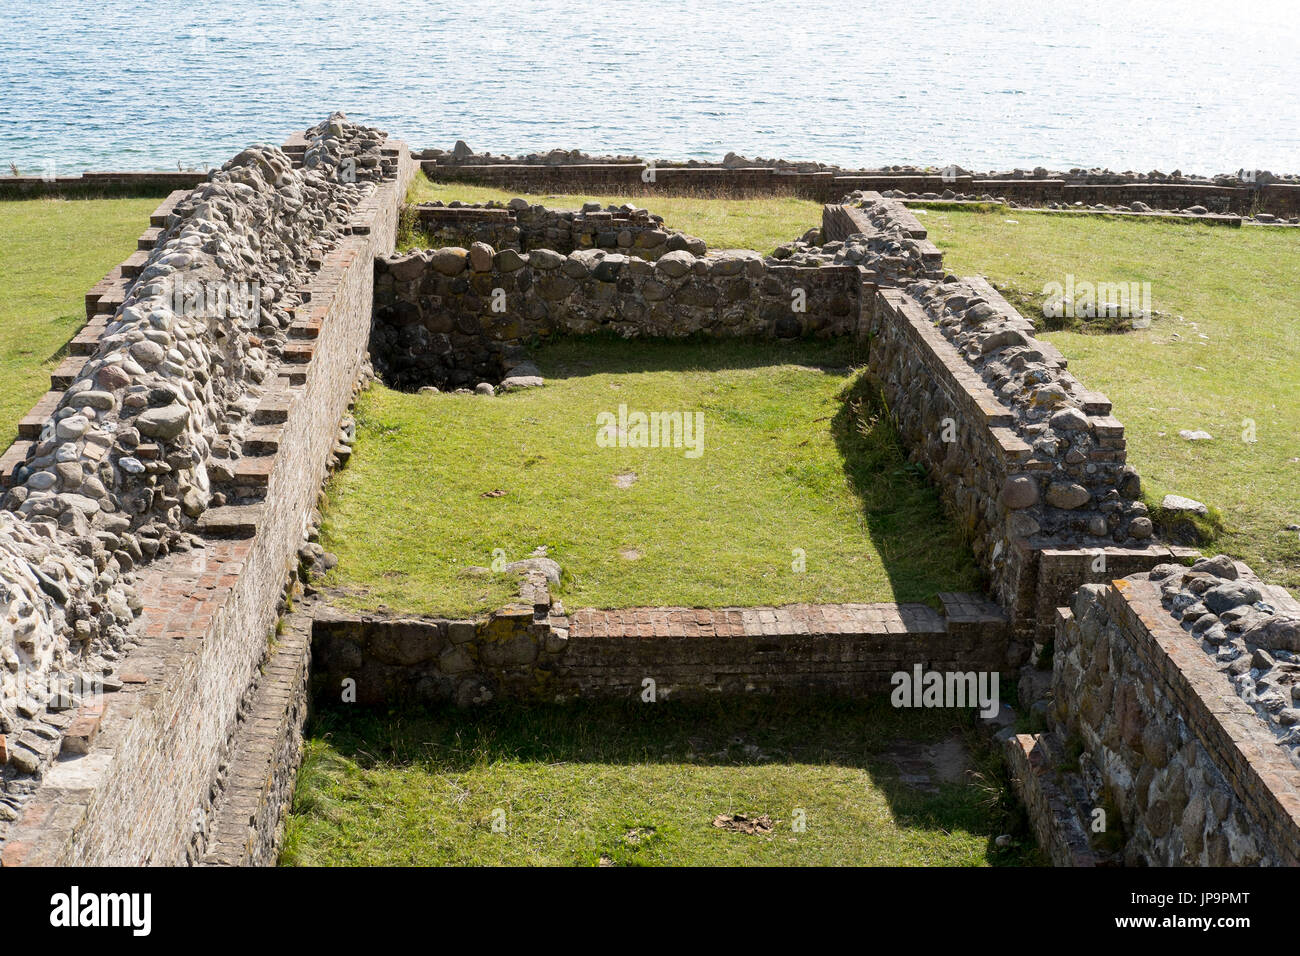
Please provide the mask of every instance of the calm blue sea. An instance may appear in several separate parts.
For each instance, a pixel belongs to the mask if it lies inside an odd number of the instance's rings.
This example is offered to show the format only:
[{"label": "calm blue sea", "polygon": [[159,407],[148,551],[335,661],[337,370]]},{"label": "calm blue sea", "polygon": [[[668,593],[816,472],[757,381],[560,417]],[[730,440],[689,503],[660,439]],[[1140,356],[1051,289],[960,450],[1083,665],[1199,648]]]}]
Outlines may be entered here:
[{"label": "calm blue sea", "polygon": [[193,0],[0,0],[0,167],[14,162],[26,173],[216,165],[250,142],[277,141],[337,108],[422,146],[450,147],[460,137],[478,150],[515,153],[562,147],[670,158],[720,158],[727,152],[858,165],[955,162],[977,170],[1026,166],[1222,171],[1245,167],[1300,172],[1300,23],[1296,3],[1094,0],[1087,3],[899,0],[688,0],[475,0],[199,1]]}]

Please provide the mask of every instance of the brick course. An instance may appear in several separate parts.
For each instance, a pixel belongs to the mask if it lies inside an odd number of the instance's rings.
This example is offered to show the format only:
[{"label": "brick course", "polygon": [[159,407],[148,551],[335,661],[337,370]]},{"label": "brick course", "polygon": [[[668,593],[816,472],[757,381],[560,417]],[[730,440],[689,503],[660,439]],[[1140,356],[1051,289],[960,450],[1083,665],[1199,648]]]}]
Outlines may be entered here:
[{"label": "brick course", "polygon": [[641,694],[646,678],[654,680],[659,695],[693,696],[718,693],[826,692],[856,695],[889,691],[891,675],[920,665],[928,671],[1000,671],[1008,639],[1006,621],[997,606],[975,595],[943,594],[941,612],[922,604],[861,604],[703,609],[678,607],[648,607],[613,610],[583,609],[566,618],[528,604],[505,608],[482,623],[353,615],[335,610],[320,613],[313,628],[316,692],[335,700],[344,679],[356,681],[357,703],[390,706],[405,701],[451,701],[462,705],[501,697],[553,699],[596,696],[623,697]]},{"label": "brick course", "polygon": [[274,466],[266,477],[263,504],[239,515],[223,517],[224,507],[204,514],[205,548],[171,555],[140,570],[138,581],[146,606],[141,619],[141,642],[122,660],[122,671],[136,678],[111,695],[98,737],[85,755],[57,760],[12,826],[0,858],[5,865],[168,865],[196,861],[207,843],[218,768],[227,757],[238,729],[237,715],[267,654],[281,592],[295,560],[366,351],[373,294],[372,258],[393,248],[399,207],[415,166],[402,161],[396,181],[385,182],[356,212],[350,232],[319,267],[309,309],[321,332],[296,384],[279,391]]}]

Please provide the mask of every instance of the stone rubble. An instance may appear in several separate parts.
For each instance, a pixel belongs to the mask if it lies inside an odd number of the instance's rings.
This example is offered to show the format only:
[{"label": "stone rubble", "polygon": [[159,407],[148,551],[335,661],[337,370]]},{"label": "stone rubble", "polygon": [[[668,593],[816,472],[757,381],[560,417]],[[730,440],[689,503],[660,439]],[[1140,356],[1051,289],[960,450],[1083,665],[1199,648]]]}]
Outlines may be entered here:
[{"label": "stone rubble", "polygon": [[[1133,467],[1110,460],[1106,418],[1087,413],[1088,391],[1063,368],[1047,360],[1038,342],[1021,327],[1024,320],[997,309],[965,281],[949,275],[939,281],[921,280],[908,287],[943,333],[1014,415],[1016,432],[1032,446],[1035,461],[1052,465],[1032,477],[1018,476],[1010,480],[1035,482],[1047,507],[1033,514],[1042,534],[1070,534],[1087,538],[1142,542],[1151,537],[1154,528],[1140,499],[1140,481]],[[1009,503],[1019,492],[1008,488],[1003,497]]]},{"label": "stone rubble", "polygon": [[1012,475],[1000,492],[1000,503],[1016,512],[1012,517],[1017,536],[1045,535],[1084,546],[1125,543],[1141,547],[1155,532],[1140,495],[1140,480],[1135,469],[1123,463],[1123,440],[1107,415],[1089,414],[1090,393],[1032,335],[1032,324],[1017,313],[996,306],[966,280],[944,273],[926,254],[928,241],[914,237],[915,222],[900,202],[857,191],[840,202],[864,212],[873,231],[822,244],[821,230],[810,230],[802,239],[778,248],[774,256],[791,265],[850,264],[865,267],[880,285],[899,286],[918,302],[936,326],[1015,417],[1014,431],[1033,448],[1033,473]]},{"label": "stone rubble", "polygon": [[788,265],[815,266],[823,264],[865,266],[871,269],[882,284],[902,285],[909,281],[933,275],[933,260],[926,257],[928,243],[911,235],[911,224],[906,220],[907,212],[899,203],[875,198],[872,194],[857,191],[846,197],[841,204],[855,206],[865,214],[874,230],[871,234],[853,234],[841,241],[823,242],[821,229],[810,230],[800,240],[778,246],[772,257]]},{"label": "stone rubble", "polygon": [[[516,197],[507,203],[492,201],[480,204],[454,200],[445,204],[441,201],[418,204],[413,208],[426,246],[469,247],[471,258],[479,246],[489,257],[494,250],[537,251],[547,250],[564,254],[583,249],[619,251],[653,261],[668,252],[684,250],[701,257],[708,251],[704,240],[665,226],[663,218],[631,203],[602,205],[590,201],[577,210],[554,209]],[[470,263],[474,271],[486,271],[487,263]],[[508,214],[486,218],[472,214],[491,212]]]},{"label": "stone rubble", "polygon": [[172,551],[203,547],[193,522],[225,497],[213,487],[229,472],[260,396],[271,383],[311,265],[342,237],[352,212],[394,161],[380,153],[385,133],[349,123],[336,113],[309,131],[302,171],[276,146],[251,146],[232,159],[176,206],[153,251],[81,372],[67,390],[2,503],[0,522],[0,735],[16,737],[5,775],[37,773],[58,751],[58,736],[40,733],[48,702],[24,693],[20,684],[52,686],[72,671],[106,675],[129,642],[132,618],[142,608],[131,587],[137,566]]},{"label": "stone rubble", "polygon": [[1300,612],[1280,610],[1266,600],[1263,585],[1228,556],[1222,554],[1196,561],[1190,569],[1174,564],[1156,566],[1150,573],[1151,580],[1161,581],[1162,604],[1230,679],[1237,693],[1270,728],[1280,743],[1288,748],[1293,764],[1300,765]]}]

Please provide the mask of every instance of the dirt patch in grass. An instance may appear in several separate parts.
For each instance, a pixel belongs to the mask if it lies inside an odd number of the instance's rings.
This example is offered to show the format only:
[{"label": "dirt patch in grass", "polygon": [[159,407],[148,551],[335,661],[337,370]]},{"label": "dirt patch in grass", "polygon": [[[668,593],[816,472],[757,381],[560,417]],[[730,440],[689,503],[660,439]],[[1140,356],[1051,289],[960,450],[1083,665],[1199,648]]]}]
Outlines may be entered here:
[{"label": "dirt patch in grass", "polygon": [[774,822],[772,818],[766,814],[757,815],[752,817],[745,813],[719,814],[712,822],[714,828],[752,836],[757,835],[770,835],[780,820]]}]

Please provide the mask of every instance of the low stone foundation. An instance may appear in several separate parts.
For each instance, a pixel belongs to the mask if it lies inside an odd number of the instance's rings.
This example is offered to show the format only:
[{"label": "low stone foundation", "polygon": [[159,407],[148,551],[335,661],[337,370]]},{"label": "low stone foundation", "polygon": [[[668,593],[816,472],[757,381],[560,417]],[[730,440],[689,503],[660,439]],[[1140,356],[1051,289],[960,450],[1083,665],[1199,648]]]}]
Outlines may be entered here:
[{"label": "low stone foundation", "polygon": [[[100,708],[89,714],[76,739],[34,782],[0,849],[3,865],[173,865],[202,860],[210,845],[214,801],[228,790],[218,777],[239,747],[241,707],[257,706],[257,671],[268,659],[279,605],[322,482],[337,447],[340,425],[364,364],[373,298],[373,257],[393,249],[399,207],[414,170],[404,145],[390,141],[369,157],[376,185],[350,212],[342,233],[321,244],[282,335],[282,359],[265,377],[266,388],[242,407],[252,425],[239,452],[215,447],[209,461],[214,487],[226,496],[193,520],[193,531],[168,554],[133,570],[141,607],[132,645],[120,658]],[[288,765],[274,769],[271,796],[255,813],[248,860],[266,861],[289,785]],[[277,739],[277,754],[293,750],[294,730]],[[156,226],[142,242],[155,243],[165,229]],[[301,707],[289,706],[290,724],[301,717]],[[315,145],[307,145],[298,156],[309,160]]]},{"label": "low stone foundation", "polygon": [[[1062,834],[1079,825],[1098,842],[1109,842],[1126,863],[1152,865],[1300,865],[1300,777],[1290,756],[1295,743],[1283,741],[1235,689],[1230,677],[1162,605],[1160,583],[1147,573],[1106,584],[1082,586],[1057,618],[1050,713],[1055,729],[1052,734],[1007,745],[1041,753],[1039,760],[1071,782],[1076,799],[1050,817],[1021,770],[1022,791],[1040,829]],[[1270,603],[1299,614],[1300,607],[1280,588],[1261,588]],[[1072,766],[1064,766],[1062,748],[1072,752]]]},{"label": "low stone foundation", "polygon": [[654,262],[635,256],[587,249],[566,255],[544,248],[523,254],[479,244],[471,248],[449,247],[376,260],[374,327],[371,348],[377,370],[391,387],[410,390],[427,385],[444,388],[499,380],[525,342],[563,335],[606,331],[628,338],[645,336],[680,337],[696,334],[725,337],[795,338],[806,335],[824,337],[850,335],[856,328],[862,293],[862,272],[852,265],[813,268],[783,264],[750,252],[715,253],[700,258],[685,250],[666,252]]},{"label": "low stone foundation", "polygon": [[755,693],[809,692],[852,695],[890,692],[892,675],[921,666],[925,671],[997,673],[1003,669],[1007,644],[1007,622],[996,605],[974,595],[943,594],[941,612],[923,604],[799,605],[770,608],[640,608],[606,611],[583,608],[569,617],[551,613],[548,605],[512,604],[482,621],[375,617],[328,610],[318,614],[313,627],[314,692],[336,701],[350,690],[357,704],[391,706],[402,702],[480,704],[497,698],[557,700],[574,697],[636,697],[651,687],[658,698]]},{"label": "low stone foundation", "polygon": [[498,250],[528,251],[535,249],[549,249],[565,254],[584,249],[602,248],[612,252],[624,252],[651,261],[668,252],[684,250],[698,256],[706,255],[707,248],[703,240],[666,227],[662,218],[644,209],[629,205],[600,208],[599,203],[588,203],[579,210],[557,210],[515,198],[508,204],[464,205],[420,204],[415,207],[415,214],[421,230],[432,246],[468,246],[480,241]]},{"label": "low stone foundation", "polygon": [[432,180],[471,183],[527,192],[547,192],[733,196],[792,195],[826,204],[853,190],[892,191],[939,200],[944,194],[990,196],[1026,205],[1126,205],[1139,201],[1159,209],[1181,209],[1198,206],[1216,213],[1248,214],[1259,210],[1283,217],[1300,216],[1300,184],[1293,178],[1259,176],[1250,183],[1230,174],[1211,178],[1098,173],[1082,170],[1051,172],[1045,169],[974,174],[954,167],[946,171],[905,168],[847,170],[815,163],[774,163],[763,165],[740,158],[724,164],[648,162],[638,157],[585,158],[560,162],[549,156],[526,158],[439,155],[430,157],[427,150],[421,167]]}]

